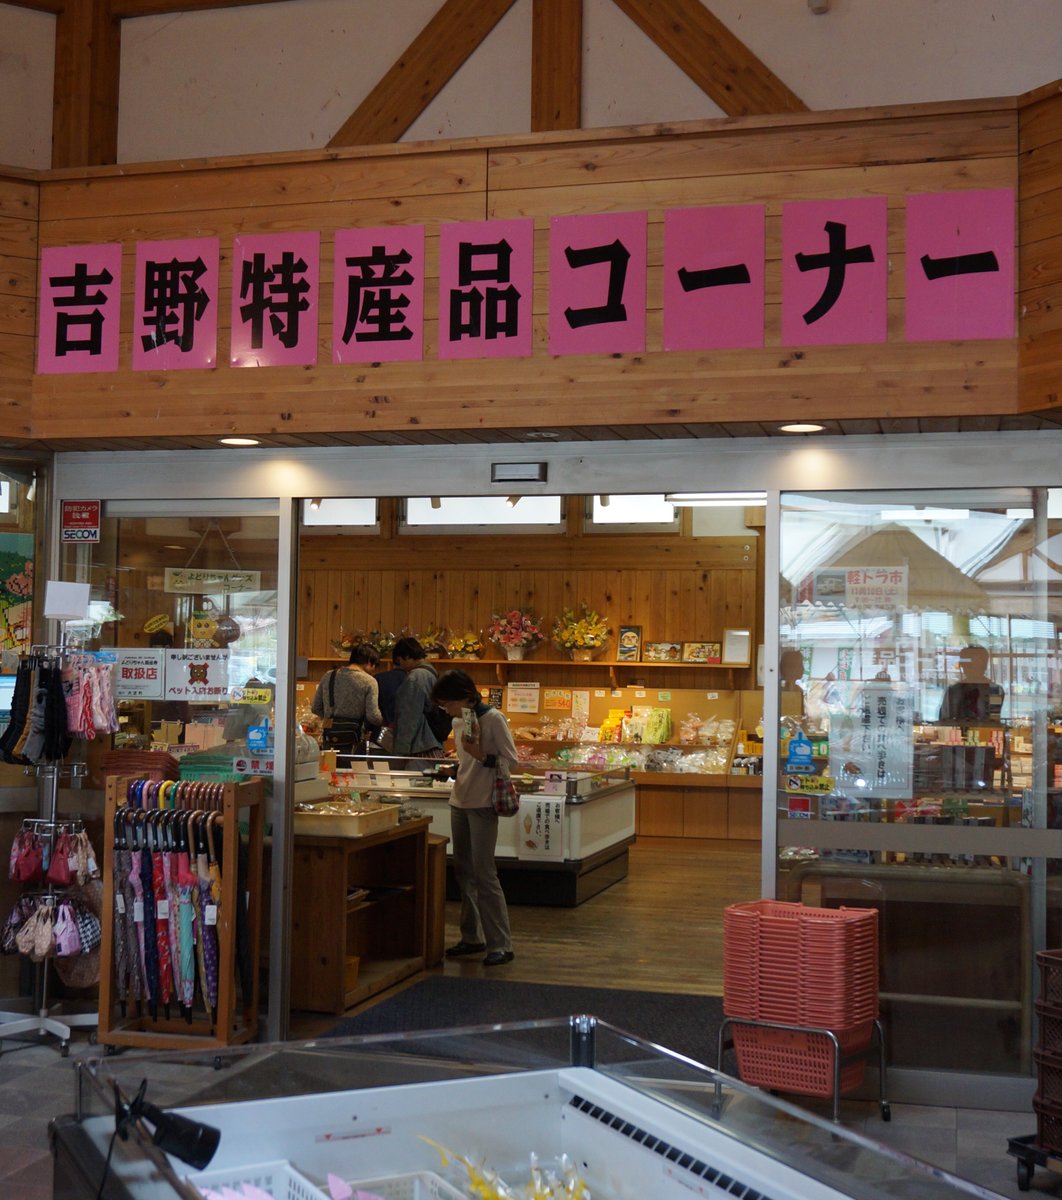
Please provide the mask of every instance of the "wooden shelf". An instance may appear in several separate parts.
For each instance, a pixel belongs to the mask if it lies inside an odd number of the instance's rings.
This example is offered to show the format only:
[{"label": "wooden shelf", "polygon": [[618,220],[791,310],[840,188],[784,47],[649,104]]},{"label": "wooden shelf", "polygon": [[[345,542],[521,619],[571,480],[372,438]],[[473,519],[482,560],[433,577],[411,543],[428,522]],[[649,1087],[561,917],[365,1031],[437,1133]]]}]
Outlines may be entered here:
[{"label": "wooden shelf", "polygon": [[[294,1009],[339,1013],[424,969],[427,908],[427,832],[431,819],[424,817],[377,833],[351,838],[296,834],[293,855],[291,1004]],[[354,957],[359,961],[357,980],[348,986],[347,969]],[[346,896],[352,886],[368,888],[369,895]]]}]

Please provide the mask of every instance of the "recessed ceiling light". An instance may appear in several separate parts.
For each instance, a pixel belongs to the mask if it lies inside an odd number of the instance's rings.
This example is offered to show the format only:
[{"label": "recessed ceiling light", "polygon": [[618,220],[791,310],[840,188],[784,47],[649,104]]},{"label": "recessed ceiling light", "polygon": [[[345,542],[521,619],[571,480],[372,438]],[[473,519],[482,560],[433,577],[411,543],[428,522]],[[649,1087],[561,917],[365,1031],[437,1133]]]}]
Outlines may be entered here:
[{"label": "recessed ceiling light", "polygon": [[247,447],[260,445],[257,439],[242,437],[224,437],[218,440],[222,445]]},{"label": "recessed ceiling light", "polygon": [[524,435],[526,440],[559,440],[560,436],[559,431],[546,429],[544,430],[533,430],[529,431]]},{"label": "recessed ceiling light", "polygon": [[806,434],[820,432],[824,429],[823,425],[815,423],[807,423],[797,422],[787,424],[780,426],[780,432]]}]

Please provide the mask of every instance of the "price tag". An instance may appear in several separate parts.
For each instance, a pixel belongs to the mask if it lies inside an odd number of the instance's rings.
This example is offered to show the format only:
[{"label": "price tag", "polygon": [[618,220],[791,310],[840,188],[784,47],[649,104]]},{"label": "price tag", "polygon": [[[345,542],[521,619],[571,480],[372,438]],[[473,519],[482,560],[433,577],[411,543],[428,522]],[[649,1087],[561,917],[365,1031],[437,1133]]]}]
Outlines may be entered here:
[{"label": "price tag", "polygon": [[159,899],[156,903],[156,918],[160,920],[169,920],[169,901],[166,899]]},{"label": "price tag", "polygon": [[115,897],[117,911],[123,916],[126,912],[125,896],[122,893],[118,892]]},{"label": "price tag", "polygon": [[142,900],[134,900],[134,922],[143,924],[144,919],[144,908]]},{"label": "price tag", "polygon": [[205,923],[210,926],[216,925],[218,918],[218,906],[214,904],[205,905],[204,913]]}]

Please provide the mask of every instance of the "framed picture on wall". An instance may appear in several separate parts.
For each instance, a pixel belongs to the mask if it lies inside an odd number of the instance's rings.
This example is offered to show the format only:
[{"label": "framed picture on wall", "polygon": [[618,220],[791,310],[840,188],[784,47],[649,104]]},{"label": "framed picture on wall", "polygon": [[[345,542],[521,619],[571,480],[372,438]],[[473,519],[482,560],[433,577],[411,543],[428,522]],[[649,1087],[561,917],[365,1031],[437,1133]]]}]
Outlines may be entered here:
[{"label": "framed picture on wall", "polygon": [[721,644],[717,642],[683,642],[682,661],[690,663],[721,664]]},{"label": "framed picture on wall", "polygon": [[640,661],[641,655],[641,626],[621,625],[618,632],[617,661]]},{"label": "framed picture on wall", "polygon": [[654,662],[681,662],[682,644],[673,642],[645,642],[643,649],[643,661]]},{"label": "framed picture on wall", "polygon": [[751,632],[747,629],[728,629],[724,631],[722,649],[722,666],[749,666],[751,661]]}]

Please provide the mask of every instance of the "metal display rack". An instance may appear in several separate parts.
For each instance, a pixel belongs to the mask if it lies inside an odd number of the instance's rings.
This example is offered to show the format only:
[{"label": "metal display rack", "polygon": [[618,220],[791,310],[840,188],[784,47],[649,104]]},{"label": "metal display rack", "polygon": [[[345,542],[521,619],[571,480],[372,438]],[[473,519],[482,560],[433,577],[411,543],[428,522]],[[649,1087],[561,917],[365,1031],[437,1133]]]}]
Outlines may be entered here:
[{"label": "metal display rack", "polygon": [[[64,1012],[61,1004],[48,1004],[48,956],[36,964],[33,1004],[34,1013],[0,1012],[0,1040],[21,1034],[34,1032],[57,1038],[61,1056],[67,1056],[72,1029],[77,1027],[94,1028],[97,1024],[97,1014]],[[31,820],[41,834],[48,839],[50,848],[54,849],[59,828],[64,824],[58,817],[58,797],[60,777],[65,774],[72,781],[87,775],[87,767],[82,763],[45,762],[28,765],[25,772],[36,776],[39,797],[38,811],[48,815]],[[66,659],[82,652],[69,650],[64,634],[63,640],[57,644],[36,644],[30,647],[30,654],[59,665]],[[63,890],[48,883],[40,889],[42,903],[53,904]]]}]

